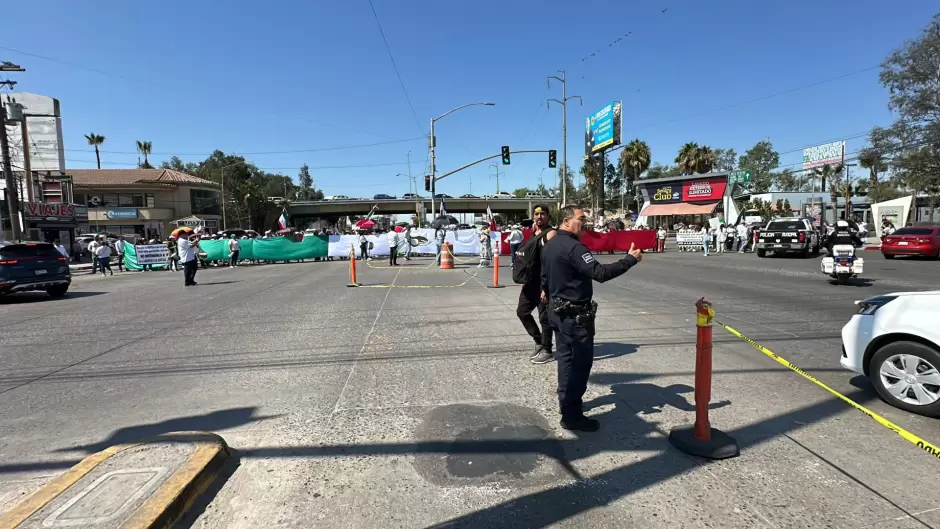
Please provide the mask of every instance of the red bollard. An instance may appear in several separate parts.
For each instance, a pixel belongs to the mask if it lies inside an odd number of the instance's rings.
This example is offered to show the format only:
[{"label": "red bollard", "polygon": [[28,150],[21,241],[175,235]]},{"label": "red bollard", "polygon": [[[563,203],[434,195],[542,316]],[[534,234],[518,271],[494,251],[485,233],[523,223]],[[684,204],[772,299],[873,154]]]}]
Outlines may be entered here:
[{"label": "red bollard", "polygon": [[696,418],[694,425],[685,425],[674,428],[669,435],[669,440],[672,445],[685,453],[711,459],[724,459],[739,456],[740,452],[736,440],[725,433],[710,426],[708,415],[711,393],[712,363],[712,321],[715,313],[708,302],[702,298],[696,302],[696,323],[697,329],[696,350],[695,383],[694,394],[695,398]]}]

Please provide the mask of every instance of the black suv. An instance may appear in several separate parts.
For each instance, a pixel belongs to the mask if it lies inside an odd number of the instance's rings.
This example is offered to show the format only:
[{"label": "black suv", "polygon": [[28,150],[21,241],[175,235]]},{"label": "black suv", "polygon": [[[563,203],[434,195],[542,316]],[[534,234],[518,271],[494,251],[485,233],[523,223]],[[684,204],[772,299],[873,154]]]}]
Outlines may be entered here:
[{"label": "black suv", "polygon": [[37,242],[23,242],[0,246],[0,296],[12,293],[43,290],[53,297],[60,297],[65,295],[69,288],[71,280],[71,275],[67,260],[52,244]]}]

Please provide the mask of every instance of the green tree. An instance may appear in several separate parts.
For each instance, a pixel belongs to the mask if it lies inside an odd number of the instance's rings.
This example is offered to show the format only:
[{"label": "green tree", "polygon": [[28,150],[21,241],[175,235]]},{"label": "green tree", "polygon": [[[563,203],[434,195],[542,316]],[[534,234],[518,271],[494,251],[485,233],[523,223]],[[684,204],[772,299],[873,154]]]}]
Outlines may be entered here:
[{"label": "green tree", "polygon": [[713,170],[722,172],[737,169],[737,161],[738,157],[735,149],[730,148],[728,149],[715,149],[715,162]]},{"label": "green tree", "polygon": [[512,193],[515,197],[519,198],[523,198],[531,191],[530,189],[526,187],[521,187],[523,188],[518,188],[513,191]]},{"label": "green tree", "polygon": [[772,170],[779,166],[779,153],[774,150],[770,140],[764,140],[757,143],[749,149],[740,157],[738,165],[739,169],[747,170],[751,170],[752,174],[751,190],[757,193],[761,193],[770,191],[773,185],[773,175]]},{"label": "green tree", "polygon": [[308,165],[304,164],[299,170],[298,179],[300,186],[297,192],[297,198],[300,200],[323,200],[323,195],[322,191],[315,189],[314,184],[313,177],[310,173]]},{"label": "green tree", "polygon": [[177,156],[173,156],[170,160],[166,160],[161,163],[160,167],[164,169],[168,169],[193,175],[195,176],[198,171],[199,165],[198,163],[191,162],[185,163]]},{"label": "green tree", "polygon": [[636,138],[628,143],[621,152],[619,159],[620,170],[627,184],[628,188],[632,187],[635,189],[636,183],[641,177],[646,172],[650,169],[651,159],[651,151],[647,143]]},{"label": "green tree", "polygon": [[683,175],[690,175],[695,173],[698,167],[698,159],[699,147],[697,143],[693,142],[688,142],[681,147],[677,156],[674,161],[677,165]]},{"label": "green tree", "polygon": [[94,133],[88,133],[85,137],[89,145],[93,146],[95,150],[96,157],[97,163],[97,167],[100,171],[101,167],[101,163],[99,147],[101,145],[105,142],[105,137],[102,135],[98,135]]},{"label": "green tree", "polygon": [[[841,164],[834,165],[827,164],[814,169],[814,174],[820,178],[821,185],[821,189],[825,190],[828,185],[834,219],[836,216],[838,195],[842,193],[844,184],[843,171],[845,167]],[[851,206],[847,201],[846,206],[846,219],[851,210]]]},{"label": "green tree", "polygon": [[860,150],[858,156],[858,163],[860,167],[869,170],[869,185],[874,185],[878,183],[880,173],[887,171],[888,165],[880,149],[871,146]]},{"label": "green tree", "polygon": [[138,141],[136,142],[137,150],[144,157],[144,161],[139,164],[140,168],[151,169],[154,167],[149,163],[149,156],[152,152],[152,143],[149,141]]},{"label": "green tree", "polygon": [[695,171],[698,173],[703,174],[711,172],[717,160],[716,152],[708,146],[704,145],[695,150]]},{"label": "green tree", "polygon": [[907,42],[883,61],[879,80],[889,91],[889,109],[896,113],[897,119],[889,129],[873,130],[870,139],[880,155],[890,158],[894,179],[898,184],[915,193],[922,192],[931,196],[935,205],[940,191],[940,81],[940,14],[936,14],[918,38]]},{"label": "green tree", "polygon": [[574,176],[572,170],[566,164],[558,168],[557,183],[552,187],[554,195],[560,199],[562,196],[562,191],[559,186],[562,181],[564,182],[567,190],[567,195],[569,203],[573,201],[572,197],[574,197],[576,192],[576,187],[574,181]]},{"label": "green tree", "polygon": [[646,179],[654,179],[677,176],[681,175],[682,173],[681,169],[677,166],[665,165],[658,163],[653,163],[649,168],[646,174]]},{"label": "green tree", "polygon": [[772,173],[772,178],[773,186],[776,190],[790,192],[806,192],[811,191],[812,179],[800,173],[796,173],[788,168],[786,168],[778,172]]}]

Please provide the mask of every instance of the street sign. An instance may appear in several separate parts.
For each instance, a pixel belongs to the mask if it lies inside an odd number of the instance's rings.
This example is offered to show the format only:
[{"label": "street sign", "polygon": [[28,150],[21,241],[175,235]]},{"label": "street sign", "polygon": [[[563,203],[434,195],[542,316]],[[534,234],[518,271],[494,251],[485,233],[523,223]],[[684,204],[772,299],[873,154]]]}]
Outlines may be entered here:
[{"label": "street sign", "polygon": [[729,178],[731,183],[750,183],[752,178],[752,172],[749,170],[736,170],[729,173]]}]

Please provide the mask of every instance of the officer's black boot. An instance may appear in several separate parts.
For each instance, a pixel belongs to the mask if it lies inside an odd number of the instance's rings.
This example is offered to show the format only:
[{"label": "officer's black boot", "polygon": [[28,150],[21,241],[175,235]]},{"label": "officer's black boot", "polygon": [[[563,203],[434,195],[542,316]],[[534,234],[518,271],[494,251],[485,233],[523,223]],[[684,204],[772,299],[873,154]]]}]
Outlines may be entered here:
[{"label": "officer's black boot", "polygon": [[560,424],[563,429],[588,432],[594,432],[598,431],[600,425],[598,421],[587,417],[582,414],[570,418],[562,417]]}]

